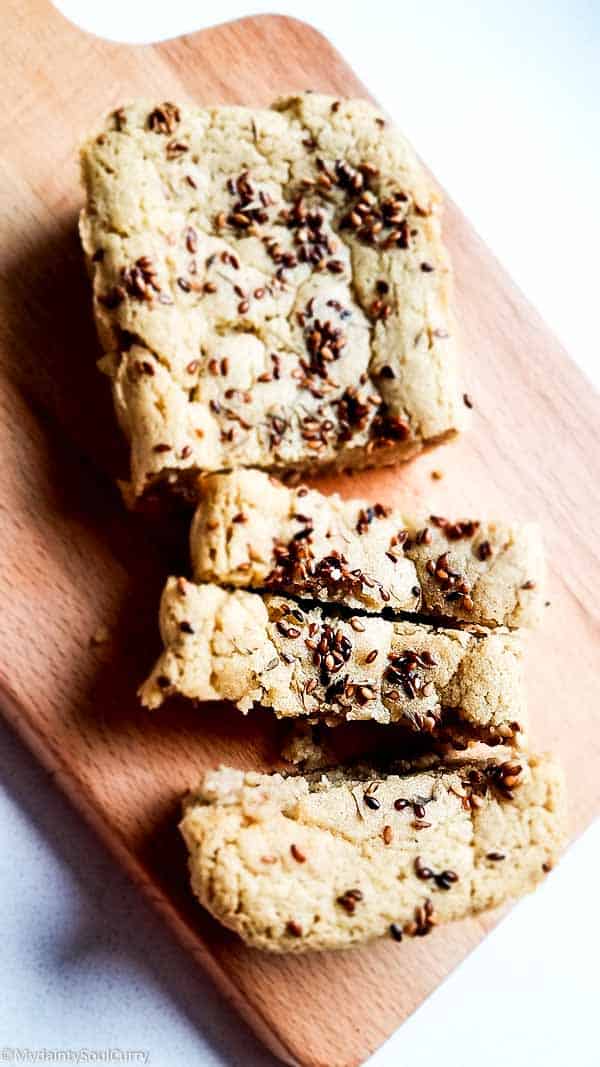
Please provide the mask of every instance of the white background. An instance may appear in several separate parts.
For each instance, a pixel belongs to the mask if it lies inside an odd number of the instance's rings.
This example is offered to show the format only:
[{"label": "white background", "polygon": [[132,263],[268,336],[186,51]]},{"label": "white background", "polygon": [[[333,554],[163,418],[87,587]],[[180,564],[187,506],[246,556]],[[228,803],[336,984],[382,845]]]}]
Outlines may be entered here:
[{"label": "white background", "polygon": [[[280,1],[275,10],[304,18],[326,33],[410,139],[591,380],[600,384],[598,352],[600,212],[600,5],[579,0],[450,2],[402,0],[333,3],[305,1],[302,6]],[[2,911],[0,1047],[42,1048],[148,1049],[153,1067],[265,1067],[274,1065],[117,869],[100,845],[9,731],[0,724],[0,888]],[[466,1067],[479,1060],[489,1067],[599,1067],[600,1047],[597,1035],[600,926],[595,900],[600,882],[600,826],[597,822],[574,846],[535,897],[523,901],[372,1059],[368,1067],[408,1064]],[[102,0],[62,0],[57,6],[85,29],[116,39],[142,42],[171,36],[274,6],[225,2],[214,7],[182,0]]]}]

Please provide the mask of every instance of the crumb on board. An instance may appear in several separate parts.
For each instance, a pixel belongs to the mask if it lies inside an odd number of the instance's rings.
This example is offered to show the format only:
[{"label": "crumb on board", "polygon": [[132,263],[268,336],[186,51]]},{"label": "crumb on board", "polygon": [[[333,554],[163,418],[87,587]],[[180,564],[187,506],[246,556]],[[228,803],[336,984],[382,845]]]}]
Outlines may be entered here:
[{"label": "crumb on board", "polygon": [[98,626],[90,638],[90,646],[94,647],[106,644],[110,638],[110,633],[107,626],[102,624],[103,625]]}]

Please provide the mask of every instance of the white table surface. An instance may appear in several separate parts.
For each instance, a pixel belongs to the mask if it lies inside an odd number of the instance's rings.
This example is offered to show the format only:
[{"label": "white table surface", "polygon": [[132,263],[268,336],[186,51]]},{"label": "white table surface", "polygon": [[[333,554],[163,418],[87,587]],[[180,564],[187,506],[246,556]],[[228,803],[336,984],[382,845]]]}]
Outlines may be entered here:
[{"label": "white table surface", "polygon": [[[407,0],[333,3],[305,0],[301,6],[280,1],[275,10],[306,19],[331,38],[375,96],[392,115],[591,380],[600,384],[597,317],[600,163],[600,5],[579,0],[494,0],[414,3]],[[126,1050],[144,1051],[153,1067],[274,1067],[274,1063],[177,944],[23,746],[0,723],[0,895],[3,929],[0,1010],[0,1062],[19,1062],[19,1050],[73,1050],[72,1062],[98,1062],[112,1050],[112,1062],[137,1062]],[[600,879],[600,825],[598,821],[571,849],[534,898],[524,900],[369,1061],[369,1067],[395,1067],[404,1063],[466,1067],[480,1059],[488,1067],[599,1067],[597,1021],[600,918],[594,903]],[[246,14],[275,9],[275,4],[221,2],[213,19],[199,2],[145,0],[61,0],[56,6],[84,28],[114,39],[149,42]]]}]

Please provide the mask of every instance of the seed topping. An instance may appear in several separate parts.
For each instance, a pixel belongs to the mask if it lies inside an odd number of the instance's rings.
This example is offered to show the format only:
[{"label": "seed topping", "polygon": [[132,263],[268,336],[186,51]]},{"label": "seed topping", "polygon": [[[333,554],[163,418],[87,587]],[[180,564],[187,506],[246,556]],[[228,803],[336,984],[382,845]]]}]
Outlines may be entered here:
[{"label": "seed topping", "polygon": [[419,652],[408,649],[398,654],[390,653],[388,657],[389,661],[384,677],[393,685],[400,685],[406,696],[411,700],[424,695],[424,689],[426,684],[422,671],[430,670],[437,666],[437,662],[430,652],[426,650]]},{"label": "seed topping", "polygon": [[169,134],[173,133],[180,121],[180,110],[176,105],[170,102],[166,102],[155,108],[148,116],[147,123],[150,130],[158,134]]},{"label": "seed topping", "polygon": [[354,888],[356,889],[349,889],[337,898],[337,903],[346,910],[347,913],[351,915],[355,912],[357,903],[363,900],[363,894],[361,890]]}]

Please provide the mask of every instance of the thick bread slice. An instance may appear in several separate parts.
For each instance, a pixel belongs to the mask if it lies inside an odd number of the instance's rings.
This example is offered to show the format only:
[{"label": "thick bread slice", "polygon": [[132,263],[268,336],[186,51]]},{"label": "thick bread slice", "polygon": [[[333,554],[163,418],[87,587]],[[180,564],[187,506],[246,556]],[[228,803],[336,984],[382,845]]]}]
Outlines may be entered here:
[{"label": "thick bread slice", "polygon": [[345,948],[388,934],[398,939],[426,934],[438,923],[462,918],[501,904],[534,888],[556,861],[565,841],[565,790],[562,772],[552,757],[519,757],[517,761],[470,763],[409,774],[357,777],[339,771],[310,778],[250,773],[226,769],[206,774],[187,803],[180,827],[188,847],[192,887],[200,902],[222,923],[239,934],[249,945],[275,952],[300,952],[310,949]]},{"label": "thick bread slice", "polygon": [[487,626],[529,627],[538,621],[544,597],[545,562],[540,532],[536,525],[472,520],[451,521],[432,515],[410,515],[361,500],[343,500],[336,494],[329,496],[302,486],[291,489],[258,470],[242,470],[208,476],[201,481],[201,498],[191,529],[190,544],[195,580],[284,593],[369,611],[417,612]]},{"label": "thick bread slice", "polygon": [[525,709],[522,674],[522,645],[518,635],[501,631],[472,633],[464,630],[435,628],[406,621],[392,622],[378,617],[341,617],[317,607],[307,609],[285,598],[239,590],[229,591],[213,584],[197,585],[178,577],[167,580],[160,611],[160,627],[165,649],[139,693],[144,705],[158,708],[167,695],[178,694],[193,700],[232,700],[244,713],[256,703],[272,709],[279,718],[308,718],[333,724],[346,720],[369,720],[381,723],[398,722],[415,732],[473,737],[497,743],[512,741],[524,725]]}]

